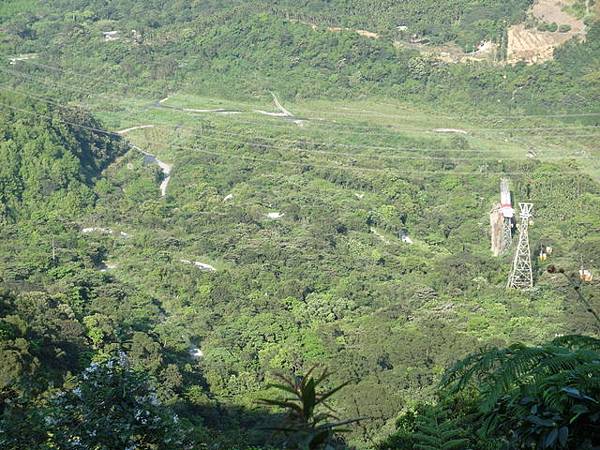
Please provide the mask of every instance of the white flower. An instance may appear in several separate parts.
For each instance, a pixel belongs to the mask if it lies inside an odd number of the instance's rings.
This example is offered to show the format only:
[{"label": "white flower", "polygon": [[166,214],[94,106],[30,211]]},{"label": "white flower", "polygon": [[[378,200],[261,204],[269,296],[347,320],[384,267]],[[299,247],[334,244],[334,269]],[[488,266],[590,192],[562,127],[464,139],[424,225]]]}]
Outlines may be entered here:
[{"label": "white flower", "polygon": [[58,422],[52,417],[45,417],[44,420],[47,425],[54,425]]},{"label": "white flower", "polygon": [[85,372],[90,373],[97,371],[99,367],[98,363],[93,362],[89,367],[85,369]]},{"label": "white flower", "polygon": [[119,351],[119,363],[121,367],[127,368],[129,364],[128,358],[125,352],[121,351]]},{"label": "white flower", "polygon": [[149,401],[151,405],[156,406],[160,405],[160,402],[157,397],[156,393],[151,393],[149,396]]}]

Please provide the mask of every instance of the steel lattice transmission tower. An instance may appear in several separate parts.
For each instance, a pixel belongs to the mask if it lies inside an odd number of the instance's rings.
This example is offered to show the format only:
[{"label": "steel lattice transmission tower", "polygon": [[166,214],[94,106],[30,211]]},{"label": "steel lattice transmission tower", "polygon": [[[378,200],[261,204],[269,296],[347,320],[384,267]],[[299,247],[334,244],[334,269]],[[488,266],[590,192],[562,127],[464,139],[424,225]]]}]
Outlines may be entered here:
[{"label": "steel lattice transmission tower", "polygon": [[528,232],[529,221],[532,215],[533,204],[529,203],[519,203],[520,211],[519,241],[514,260],[512,269],[508,283],[508,288],[521,289],[533,288],[533,277],[531,259],[531,255]]}]

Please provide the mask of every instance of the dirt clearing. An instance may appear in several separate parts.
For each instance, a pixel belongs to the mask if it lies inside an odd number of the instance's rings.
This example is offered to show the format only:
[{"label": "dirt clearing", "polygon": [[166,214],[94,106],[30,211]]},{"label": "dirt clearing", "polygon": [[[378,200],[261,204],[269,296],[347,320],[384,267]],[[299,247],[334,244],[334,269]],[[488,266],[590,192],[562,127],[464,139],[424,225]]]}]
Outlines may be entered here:
[{"label": "dirt clearing", "polygon": [[552,59],[555,48],[575,37],[583,38],[585,34],[585,27],[582,21],[565,12],[564,8],[572,4],[574,0],[537,0],[530,11],[530,15],[537,23],[555,24],[559,27],[564,26],[571,27],[566,31],[541,31],[536,28],[528,28],[523,24],[515,25],[508,30],[508,39],[507,62],[513,64],[522,61],[532,64],[539,63]]},{"label": "dirt clearing", "polygon": [[563,0],[538,0],[534,5],[532,9],[533,17],[546,23],[556,23],[559,25],[570,25],[572,28],[572,33],[579,33],[583,31],[584,27],[583,21],[575,17],[564,11],[564,8],[574,3],[573,1]]}]

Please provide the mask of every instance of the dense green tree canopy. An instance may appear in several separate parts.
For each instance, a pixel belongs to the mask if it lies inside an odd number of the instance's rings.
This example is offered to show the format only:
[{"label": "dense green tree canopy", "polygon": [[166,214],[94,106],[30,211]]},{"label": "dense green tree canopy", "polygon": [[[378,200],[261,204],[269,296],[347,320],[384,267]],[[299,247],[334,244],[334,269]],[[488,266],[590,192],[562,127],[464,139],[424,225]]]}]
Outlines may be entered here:
[{"label": "dense green tree canopy", "polygon": [[[508,26],[522,19],[529,1],[180,1],[62,1],[9,1],[0,5],[0,52],[8,62],[0,68],[0,448],[43,448],[184,448],[251,449],[299,445],[302,435],[273,439],[273,429],[281,426],[284,410],[258,403],[258,399],[276,399],[268,388],[273,372],[301,376],[317,364],[332,373],[313,394],[348,383],[326,402],[337,412],[326,421],[349,425],[348,434],[316,433],[340,448],[452,448],[500,449],[510,435],[514,442],[564,442],[575,445],[591,443],[598,389],[580,374],[596,373],[596,349],[553,340],[558,334],[598,336],[591,309],[599,309],[598,282],[579,283],[579,269],[598,270],[600,191],[597,147],[600,25],[589,20],[585,42],[569,42],[556,51],[554,59],[544,64],[446,63],[422,51],[427,45],[456,44],[468,50],[485,38],[501,43]],[[536,205],[530,231],[536,288],[523,292],[505,290],[512,255],[493,258],[489,250],[489,211],[499,202],[499,181],[508,176],[514,202],[530,201]],[[533,378],[493,384],[512,355],[541,354],[547,371],[518,373]],[[446,369],[481,347],[496,349],[465,360],[461,368],[478,372],[458,393],[437,387]],[[485,435],[476,432],[491,415],[508,424]],[[317,428],[325,416],[296,419],[294,426]],[[548,264],[561,264],[571,278],[546,270]],[[305,378],[288,378],[297,397]],[[362,37],[355,28],[379,33],[379,38]],[[119,31],[118,40],[104,40],[106,31]],[[535,258],[552,246],[548,260]]]}]

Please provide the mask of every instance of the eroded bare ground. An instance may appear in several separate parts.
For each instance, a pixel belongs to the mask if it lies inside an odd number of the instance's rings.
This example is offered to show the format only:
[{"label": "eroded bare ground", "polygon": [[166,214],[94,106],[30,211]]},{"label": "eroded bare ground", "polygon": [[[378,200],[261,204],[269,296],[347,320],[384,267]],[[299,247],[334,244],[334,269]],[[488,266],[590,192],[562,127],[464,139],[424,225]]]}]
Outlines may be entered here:
[{"label": "eroded bare ground", "polygon": [[[555,48],[574,38],[583,39],[585,35],[585,26],[582,20],[575,17],[565,11],[565,7],[573,4],[575,0],[537,0],[529,12],[530,17],[537,21],[549,24],[555,23],[559,26],[570,25],[570,30],[562,32],[539,31],[536,27],[528,28],[523,24],[514,25],[508,31],[507,63],[512,64],[522,61],[530,64],[543,62],[552,59]],[[448,63],[464,63],[472,61],[497,61],[499,48],[498,44],[488,41],[482,43],[476,52],[466,53],[455,45],[435,46],[397,41],[393,44],[397,47],[413,48],[430,57],[439,59]],[[380,39],[380,34],[364,30],[336,27],[327,27],[328,32],[351,31],[369,39]],[[299,22],[311,27],[315,31],[319,28],[316,24],[307,22]],[[600,1],[595,5],[600,14]]]},{"label": "eroded bare ground", "polygon": [[524,24],[515,25],[508,30],[507,63],[512,64],[522,61],[532,64],[539,63],[552,59],[555,48],[573,38],[583,38],[585,34],[585,27],[583,21],[572,16],[563,9],[573,3],[573,0],[537,0],[530,12],[534,19],[546,23],[555,23],[559,25],[568,25],[572,28],[566,32],[554,32],[540,31],[535,28],[526,28]]},{"label": "eroded bare ground", "polygon": [[567,24],[572,27],[571,33],[577,33],[583,31],[584,27],[583,21],[571,15],[563,9],[575,2],[571,0],[539,0],[533,5],[532,12],[533,16],[538,19],[547,23]]}]

